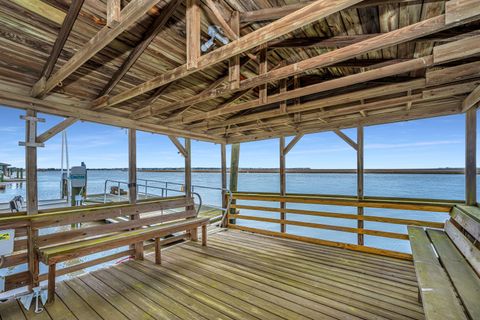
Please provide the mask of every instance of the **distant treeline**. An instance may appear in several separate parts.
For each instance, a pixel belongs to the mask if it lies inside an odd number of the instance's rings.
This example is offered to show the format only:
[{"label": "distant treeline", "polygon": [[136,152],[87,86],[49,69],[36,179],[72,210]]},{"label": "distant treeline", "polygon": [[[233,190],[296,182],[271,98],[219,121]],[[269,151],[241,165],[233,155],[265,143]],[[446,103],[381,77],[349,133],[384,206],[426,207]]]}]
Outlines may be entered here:
[{"label": "distant treeline", "polygon": [[[365,173],[372,174],[464,174],[464,168],[419,168],[417,169],[365,169]],[[285,172],[289,173],[333,174],[352,174],[356,173],[356,169],[323,169],[301,168],[287,168]],[[276,168],[240,168],[239,173],[278,173],[280,169]],[[138,168],[138,172],[184,172],[184,168]],[[218,168],[194,167],[196,168],[192,168],[192,172],[209,173],[220,173],[222,169]],[[100,170],[123,171],[127,171],[127,168],[93,168],[87,170]],[[37,171],[60,171],[60,169],[54,168],[42,168]],[[476,169],[478,173],[480,173],[480,169]]]}]

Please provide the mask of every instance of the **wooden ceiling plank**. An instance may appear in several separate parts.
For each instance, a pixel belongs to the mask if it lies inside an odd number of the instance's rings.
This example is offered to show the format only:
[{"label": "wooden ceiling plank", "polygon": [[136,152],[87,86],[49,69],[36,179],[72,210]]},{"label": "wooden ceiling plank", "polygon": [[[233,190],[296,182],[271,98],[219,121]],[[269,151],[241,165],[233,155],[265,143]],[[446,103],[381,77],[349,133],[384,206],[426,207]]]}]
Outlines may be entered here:
[{"label": "wooden ceiling plank", "polygon": [[53,70],[62,51],[82,7],[84,0],[73,0],[65,17],[51,52],[43,69],[41,75],[40,79],[44,82],[50,77]]},{"label": "wooden ceiling plank", "polygon": [[105,26],[55,73],[44,82],[40,81],[33,86],[31,94],[34,97],[43,97],[65,79],[73,73],[98,52],[106,46],[119,35],[144,15],[160,0],[133,0],[122,10],[121,19],[118,25],[112,28]]},{"label": "wooden ceiling plank", "polygon": [[317,0],[311,4],[266,26],[252,32],[226,45],[200,57],[198,61],[198,68],[192,70],[187,68],[187,65],[182,65],[159,76],[117,95],[110,97],[106,103],[111,106],[135,97],[165,84],[185,77],[197,72],[205,69],[225,60],[254,48],[276,38],[280,37],[329,15],[344,9],[354,4],[361,2],[361,0],[339,0],[334,2],[326,0]]},{"label": "wooden ceiling plank", "polygon": [[[122,65],[113,75],[110,79],[107,84],[102,90],[99,95],[99,97],[109,94],[135,63],[161,31],[183,1],[171,0],[169,4],[161,11],[159,16],[155,20],[148,28],[141,42],[136,45]],[[96,110],[101,108],[95,107],[91,109]]]},{"label": "wooden ceiling plank", "polygon": [[36,142],[40,143],[44,143],[53,137],[57,134],[63,131],[70,126],[78,121],[78,118],[73,117],[69,117],[64,120],[51,128],[47,130],[43,133],[41,135],[37,136]]},{"label": "wooden ceiling plank", "polygon": [[437,64],[468,57],[480,54],[480,34],[478,35],[462,39],[452,42],[434,47],[433,50],[434,62]]},{"label": "wooden ceiling plank", "polygon": [[[340,62],[348,60],[366,53],[399,44],[454,27],[462,23],[462,21],[447,25],[445,23],[445,16],[441,15],[408,26],[369,38],[355,44],[324,53],[314,57],[276,69],[270,71],[265,74],[247,79],[241,81],[239,89],[234,90],[225,87],[214,89],[201,95],[197,95],[195,98],[189,99],[189,103],[195,103],[202,102],[222,96],[227,94],[231,94],[238,90],[244,90],[249,88],[256,87],[262,84],[305,72],[312,69],[325,67]],[[170,106],[158,107],[157,111],[153,110],[153,114],[161,114],[167,110],[171,110]]]}]

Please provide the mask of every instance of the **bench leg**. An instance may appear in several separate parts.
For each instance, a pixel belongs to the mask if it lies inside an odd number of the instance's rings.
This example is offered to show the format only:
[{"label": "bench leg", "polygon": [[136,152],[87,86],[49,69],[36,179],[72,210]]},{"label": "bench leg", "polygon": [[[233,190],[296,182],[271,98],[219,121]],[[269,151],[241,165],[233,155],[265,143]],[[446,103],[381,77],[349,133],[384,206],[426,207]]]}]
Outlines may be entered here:
[{"label": "bench leg", "polygon": [[56,264],[51,264],[53,265],[49,265],[48,278],[48,296],[47,303],[53,303],[55,299],[55,288],[56,268]]},{"label": "bench leg", "polygon": [[190,240],[192,241],[196,241],[194,242],[198,241],[198,228],[195,228],[190,230]]},{"label": "bench leg", "polygon": [[203,225],[202,226],[202,246],[207,246],[207,225],[205,224]]},{"label": "bench leg", "polygon": [[160,238],[155,238],[155,264],[161,265],[161,251]]},{"label": "bench leg", "polygon": [[137,242],[139,243],[135,243],[133,247],[134,247],[134,256],[136,260],[144,260],[144,249],[143,242]]}]

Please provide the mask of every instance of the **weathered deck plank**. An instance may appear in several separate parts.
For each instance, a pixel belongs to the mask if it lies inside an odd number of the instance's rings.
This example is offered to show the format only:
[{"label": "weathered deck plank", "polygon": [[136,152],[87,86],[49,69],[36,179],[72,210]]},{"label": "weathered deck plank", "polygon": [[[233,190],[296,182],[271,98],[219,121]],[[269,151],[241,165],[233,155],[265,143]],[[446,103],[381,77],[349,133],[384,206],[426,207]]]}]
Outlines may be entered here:
[{"label": "weathered deck plank", "polygon": [[57,284],[57,298],[40,316],[22,309],[18,302],[13,300],[0,304],[0,319],[154,319],[358,319],[424,319],[423,310],[417,299],[415,272],[411,262],[345,250],[250,234],[238,231],[229,231],[210,234],[208,247],[203,247],[198,243],[185,243],[165,249],[162,255],[162,267],[153,264],[154,255],[147,255],[145,261],[130,261]]}]

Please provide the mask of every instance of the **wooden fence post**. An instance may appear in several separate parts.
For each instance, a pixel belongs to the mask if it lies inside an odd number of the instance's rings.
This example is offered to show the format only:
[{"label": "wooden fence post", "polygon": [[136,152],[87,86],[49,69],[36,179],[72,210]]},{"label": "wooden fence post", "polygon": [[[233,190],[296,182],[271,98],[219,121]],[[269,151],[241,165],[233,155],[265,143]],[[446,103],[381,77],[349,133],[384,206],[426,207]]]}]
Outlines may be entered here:
[{"label": "wooden fence post", "polygon": [[[363,127],[358,127],[357,130],[357,196],[359,201],[364,200],[364,131]],[[358,245],[364,245],[364,235],[359,233],[358,236]],[[364,221],[359,219],[357,222],[357,226],[359,230],[363,230],[364,226]],[[357,214],[361,217],[364,213],[364,207],[357,207]]]},{"label": "wooden fence post", "polygon": [[[279,140],[280,165],[280,192],[281,196],[285,196],[286,194],[286,162],[285,155],[286,157],[285,148],[285,137],[280,137]],[[286,225],[283,223],[281,223],[280,228],[281,232],[286,232]],[[285,211],[280,213],[280,217],[281,221],[286,219],[286,215]],[[280,202],[280,207],[281,209],[285,209],[287,204],[283,201]]]},{"label": "wooden fence post", "polygon": [[[128,183],[129,191],[129,202],[132,204],[136,204],[137,200],[137,195],[138,191],[137,184],[137,168],[136,145],[136,129],[129,129],[128,134],[128,142],[129,164],[128,172],[129,174],[129,185]],[[134,255],[135,259],[142,260],[144,259],[144,249],[143,242],[138,242],[133,245],[134,251]],[[131,220],[135,220],[140,219],[140,214],[135,214],[130,216]]]},{"label": "wooden fence post", "polygon": [[[240,144],[232,144],[231,149],[231,155],[230,176],[230,191],[233,193],[237,191],[238,189],[238,178],[239,164],[240,148]],[[236,223],[235,219],[230,219],[228,223],[232,224]],[[235,209],[232,209],[230,213],[235,215]],[[232,204],[235,204],[236,200],[232,200]]]}]

